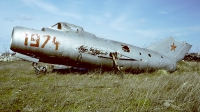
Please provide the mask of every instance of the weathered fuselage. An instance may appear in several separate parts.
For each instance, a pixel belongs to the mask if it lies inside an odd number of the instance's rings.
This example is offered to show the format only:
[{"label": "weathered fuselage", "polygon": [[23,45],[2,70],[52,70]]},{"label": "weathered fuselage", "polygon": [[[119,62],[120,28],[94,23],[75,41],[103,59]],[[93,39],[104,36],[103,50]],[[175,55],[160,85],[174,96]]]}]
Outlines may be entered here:
[{"label": "weathered fuselage", "polygon": [[173,72],[176,68],[176,62],[174,59],[167,57],[163,55],[150,50],[123,43],[96,37],[95,35],[84,31],[81,27],[75,27],[75,31],[68,26],[64,26],[60,23],[58,24],[62,26],[56,29],[50,28],[43,28],[41,31],[23,27],[14,27],[12,33],[11,45],[10,48],[14,51],[34,58],[38,58],[41,61],[49,63],[60,64],[71,66],[86,68],[96,67],[100,67],[108,69],[113,69],[113,59],[111,53],[115,54],[115,57],[118,65],[120,66],[121,70],[143,69],[147,68],[151,68],[155,69],[162,68]]}]

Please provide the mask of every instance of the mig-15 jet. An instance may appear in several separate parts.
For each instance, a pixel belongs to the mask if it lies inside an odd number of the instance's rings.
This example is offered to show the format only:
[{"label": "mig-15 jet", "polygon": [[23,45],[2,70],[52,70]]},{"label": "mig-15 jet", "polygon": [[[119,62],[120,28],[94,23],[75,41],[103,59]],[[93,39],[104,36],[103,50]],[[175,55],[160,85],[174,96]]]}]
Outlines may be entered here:
[{"label": "mig-15 jet", "polygon": [[18,57],[28,60],[35,63],[32,64],[38,73],[41,71],[46,71],[46,67],[38,67],[37,64],[39,62],[43,62],[53,64],[57,64],[89,69],[94,67],[101,68],[109,70],[115,69],[119,71],[129,71],[139,69],[144,69],[148,68],[157,69],[164,69],[170,71],[175,71],[176,69],[177,62],[183,59],[186,54],[192,46],[188,43],[175,41],[172,37],[167,38],[146,48],[142,48],[138,47],[128,44],[111,40],[100,38],[91,33],[84,31],[83,28],[76,25],[63,22],[60,22],[48,28],[46,26],[40,30],[36,30],[31,28],[27,28],[19,26],[14,27],[12,33],[10,49],[15,52]]}]

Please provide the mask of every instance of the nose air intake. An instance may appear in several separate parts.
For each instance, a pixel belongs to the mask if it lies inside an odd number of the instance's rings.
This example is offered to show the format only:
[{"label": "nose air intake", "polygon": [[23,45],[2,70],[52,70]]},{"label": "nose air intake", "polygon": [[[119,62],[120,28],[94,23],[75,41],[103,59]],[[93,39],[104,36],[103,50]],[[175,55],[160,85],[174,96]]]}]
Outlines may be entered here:
[{"label": "nose air intake", "polygon": [[11,50],[13,50],[13,42],[14,30],[15,32],[14,28],[13,28],[11,36],[10,47]]}]

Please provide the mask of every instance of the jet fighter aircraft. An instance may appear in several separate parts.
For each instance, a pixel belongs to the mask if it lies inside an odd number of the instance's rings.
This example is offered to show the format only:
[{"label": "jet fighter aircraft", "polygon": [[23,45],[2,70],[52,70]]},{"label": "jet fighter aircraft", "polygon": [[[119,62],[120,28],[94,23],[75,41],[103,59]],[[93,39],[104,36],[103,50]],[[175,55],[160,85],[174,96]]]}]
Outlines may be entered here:
[{"label": "jet fighter aircraft", "polygon": [[13,28],[10,49],[15,52],[16,52],[18,57],[34,62],[33,66],[37,71],[46,70],[46,67],[39,68],[37,65],[38,62],[42,62],[54,64],[58,64],[76,67],[81,68],[86,68],[88,69],[96,67],[99,68],[103,68],[112,70],[114,68],[120,71],[129,71],[137,69],[144,69],[148,68],[157,69],[164,69],[170,71],[175,71],[176,69],[177,62],[184,58],[186,54],[192,46],[188,43],[175,41],[172,36],[164,40],[150,46],[146,48],[142,48],[138,47],[128,44],[111,40],[100,38],[91,33],[87,32],[81,27],[76,25],[63,22],[60,22],[48,28],[45,27],[39,30],[17,26]]}]

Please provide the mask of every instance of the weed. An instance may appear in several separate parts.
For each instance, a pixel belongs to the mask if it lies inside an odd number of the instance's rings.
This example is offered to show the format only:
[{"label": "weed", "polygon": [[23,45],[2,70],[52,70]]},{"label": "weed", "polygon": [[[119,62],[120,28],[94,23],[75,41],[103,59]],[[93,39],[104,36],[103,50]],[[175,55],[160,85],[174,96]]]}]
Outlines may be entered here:
[{"label": "weed", "polygon": [[176,72],[170,73],[164,70],[151,70],[149,71],[124,73],[124,79],[121,78],[112,71],[111,72],[107,72],[100,70],[89,71],[89,72],[82,74],[76,71],[72,71],[64,74],[52,73],[51,72],[45,75],[35,75],[34,70],[29,62],[23,61],[16,62],[0,62],[0,111],[200,111],[200,98],[199,94],[200,86],[199,82],[200,78],[200,64],[196,62],[179,62]]}]

